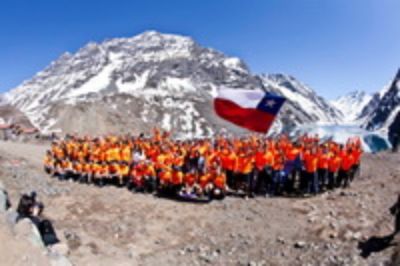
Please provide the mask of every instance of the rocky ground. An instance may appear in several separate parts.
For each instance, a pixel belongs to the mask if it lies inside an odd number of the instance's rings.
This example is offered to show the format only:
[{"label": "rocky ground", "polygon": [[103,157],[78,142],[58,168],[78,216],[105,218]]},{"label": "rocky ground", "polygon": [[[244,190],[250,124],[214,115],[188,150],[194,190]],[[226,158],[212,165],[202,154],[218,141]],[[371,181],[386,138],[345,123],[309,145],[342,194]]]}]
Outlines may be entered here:
[{"label": "rocky ground", "polygon": [[[178,202],[141,194],[134,194],[123,188],[109,187],[101,188],[69,182],[61,182],[43,174],[41,162],[47,145],[0,142],[0,179],[8,190],[14,209],[21,192],[37,191],[39,198],[46,205],[45,214],[53,221],[59,237],[69,248],[63,251],[74,265],[388,265],[397,246],[389,247],[378,252],[369,253],[365,248],[380,249],[385,236],[391,234],[393,221],[388,209],[394,202],[400,190],[400,155],[391,153],[367,154],[363,157],[362,174],[349,189],[324,193],[316,197],[304,198],[258,198],[246,200],[239,198],[228,198],[220,202],[216,201],[209,204],[195,204]],[[364,247],[364,257],[360,255],[360,246]]]}]

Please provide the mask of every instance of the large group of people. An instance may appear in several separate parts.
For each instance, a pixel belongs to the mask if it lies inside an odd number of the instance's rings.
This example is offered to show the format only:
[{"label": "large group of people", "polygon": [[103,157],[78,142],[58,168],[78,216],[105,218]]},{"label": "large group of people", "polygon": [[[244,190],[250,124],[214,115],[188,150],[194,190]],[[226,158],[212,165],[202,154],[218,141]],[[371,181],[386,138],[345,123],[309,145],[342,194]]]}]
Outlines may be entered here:
[{"label": "large group of people", "polygon": [[252,197],[258,195],[270,196],[281,195],[310,195],[337,188],[349,186],[359,171],[362,152],[361,143],[358,138],[349,139],[346,144],[339,144],[331,140],[322,141],[316,136],[305,135],[293,140],[284,135],[274,138],[256,135],[251,135],[244,137],[228,137],[223,135],[208,139],[177,140],[170,137],[168,133],[155,129],[150,136],[121,136],[87,137],[67,136],[65,139],[53,142],[44,159],[44,169],[50,174],[62,180],[71,179],[100,186],[111,184],[126,186],[131,190],[175,197],[192,198],[223,199],[228,193]]}]

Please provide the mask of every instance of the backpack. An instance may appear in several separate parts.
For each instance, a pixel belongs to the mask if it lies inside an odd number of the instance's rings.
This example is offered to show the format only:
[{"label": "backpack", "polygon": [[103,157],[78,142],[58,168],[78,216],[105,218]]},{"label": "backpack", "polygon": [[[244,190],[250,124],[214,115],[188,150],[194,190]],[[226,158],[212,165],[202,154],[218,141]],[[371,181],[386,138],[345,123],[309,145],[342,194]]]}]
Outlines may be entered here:
[{"label": "backpack", "polygon": [[52,224],[49,220],[44,220],[40,222],[38,228],[45,246],[52,245],[58,243],[59,241],[56,234]]}]

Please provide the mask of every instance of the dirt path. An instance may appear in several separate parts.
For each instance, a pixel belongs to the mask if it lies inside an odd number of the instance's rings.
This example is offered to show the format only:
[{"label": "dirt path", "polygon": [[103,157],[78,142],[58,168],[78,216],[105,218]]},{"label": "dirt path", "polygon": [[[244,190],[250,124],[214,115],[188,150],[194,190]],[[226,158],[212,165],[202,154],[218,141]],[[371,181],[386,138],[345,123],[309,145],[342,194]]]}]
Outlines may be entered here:
[{"label": "dirt path", "polygon": [[0,177],[9,189],[14,203],[21,191],[36,189],[46,206],[45,212],[54,221],[58,234],[69,244],[71,260],[77,265],[126,265],[304,265],[375,265],[388,259],[391,251],[387,250],[364,259],[359,256],[358,242],[372,235],[383,235],[391,231],[391,218],[386,209],[391,204],[400,188],[399,173],[400,158],[391,154],[368,155],[364,158],[362,176],[354,182],[352,188],[323,194],[313,198],[259,198],[247,200],[236,198],[228,198],[224,201],[207,204],[191,204],[162,199],[150,195],[134,194],[124,189],[112,187],[99,188],[92,186],[60,181],[50,178],[41,171],[41,162],[47,146],[39,145],[0,142]]}]

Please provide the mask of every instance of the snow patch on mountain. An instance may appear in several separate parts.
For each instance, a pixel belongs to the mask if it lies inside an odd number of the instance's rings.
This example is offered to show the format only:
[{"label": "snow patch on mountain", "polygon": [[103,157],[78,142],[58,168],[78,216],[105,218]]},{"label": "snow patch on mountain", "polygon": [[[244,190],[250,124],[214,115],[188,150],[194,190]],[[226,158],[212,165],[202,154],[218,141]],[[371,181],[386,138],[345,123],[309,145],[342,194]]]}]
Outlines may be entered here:
[{"label": "snow patch on mountain", "polygon": [[266,88],[272,92],[284,96],[291,103],[296,105],[299,110],[307,114],[310,118],[311,122],[330,122],[335,123],[341,121],[341,113],[336,108],[319,96],[310,88],[293,77],[289,75],[279,74],[271,74],[267,75],[262,75],[262,79]]},{"label": "snow patch on mountain", "polygon": [[357,123],[357,120],[365,106],[371,101],[372,95],[367,94],[363,91],[353,91],[343,96],[331,101],[331,104],[337,108],[341,112],[344,122],[350,123],[352,122]]},{"label": "snow patch on mountain", "polygon": [[396,118],[400,111],[400,69],[399,69],[394,79],[386,86],[379,92],[374,96],[376,98],[372,101],[364,108],[369,112],[364,112],[364,117],[366,124],[366,128],[372,130],[380,130],[387,131],[389,127],[393,124]]}]

